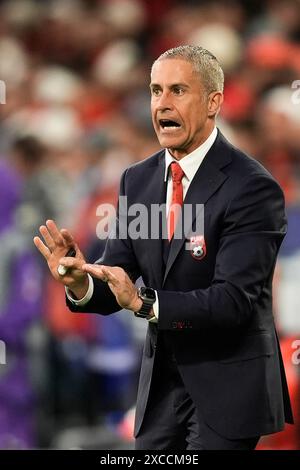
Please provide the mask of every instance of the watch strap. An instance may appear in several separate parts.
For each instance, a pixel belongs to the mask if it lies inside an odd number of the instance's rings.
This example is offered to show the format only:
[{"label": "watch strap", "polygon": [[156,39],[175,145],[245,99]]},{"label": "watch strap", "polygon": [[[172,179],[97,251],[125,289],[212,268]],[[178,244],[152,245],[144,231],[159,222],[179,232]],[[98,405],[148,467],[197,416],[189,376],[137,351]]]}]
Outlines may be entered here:
[{"label": "watch strap", "polygon": [[151,318],[150,313],[154,304],[155,300],[147,298],[146,296],[142,294],[142,289],[144,288],[139,288],[138,291],[139,299],[140,297],[142,301],[142,305],[139,311],[138,312],[134,312],[135,316],[142,318],[148,319]]}]

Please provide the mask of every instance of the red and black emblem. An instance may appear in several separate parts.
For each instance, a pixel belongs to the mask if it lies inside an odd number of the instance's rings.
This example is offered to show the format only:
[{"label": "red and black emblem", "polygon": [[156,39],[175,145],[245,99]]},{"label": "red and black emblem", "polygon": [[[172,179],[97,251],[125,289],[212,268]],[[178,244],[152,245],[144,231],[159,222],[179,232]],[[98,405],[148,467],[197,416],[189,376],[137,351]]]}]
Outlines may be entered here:
[{"label": "red and black emblem", "polygon": [[191,252],[192,257],[197,260],[202,260],[206,255],[206,245],[205,240],[203,235],[197,235],[199,236],[194,236],[190,238],[190,242]]}]

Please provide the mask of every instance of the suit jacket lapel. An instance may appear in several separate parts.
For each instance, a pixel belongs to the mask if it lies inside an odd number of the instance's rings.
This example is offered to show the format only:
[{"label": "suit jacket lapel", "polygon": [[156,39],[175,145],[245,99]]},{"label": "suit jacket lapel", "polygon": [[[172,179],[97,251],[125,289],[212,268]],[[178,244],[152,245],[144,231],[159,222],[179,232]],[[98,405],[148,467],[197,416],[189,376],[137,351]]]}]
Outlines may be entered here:
[{"label": "suit jacket lapel", "polygon": [[[189,204],[193,205],[200,204],[205,204],[212,195],[214,194],[227,178],[228,176],[219,170],[229,164],[231,160],[229,144],[219,131],[215,142],[205,157],[191,183],[184,200],[184,204]],[[165,271],[163,282],[164,285],[169,272],[181,249],[186,241],[184,236],[179,239],[174,238],[171,242],[169,254]],[[196,213],[195,216],[190,222],[189,227],[185,227],[185,233],[189,233],[191,231],[193,222],[196,216]]]},{"label": "suit jacket lapel", "polygon": [[[145,200],[144,202],[148,210],[148,226],[151,230],[151,205],[155,204],[158,205],[165,205],[166,201],[166,183],[164,182],[165,162],[165,154],[164,150],[159,153],[156,166],[155,164],[151,170],[151,177],[148,179],[147,186],[145,193]],[[154,277],[156,281],[157,287],[161,287],[163,274],[163,260],[162,247],[161,226],[158,232],[158,238],[154,238],[149,234],[147,249],[149,260],[152,266]],[[165,218],[165,213],[161,216]]]}]

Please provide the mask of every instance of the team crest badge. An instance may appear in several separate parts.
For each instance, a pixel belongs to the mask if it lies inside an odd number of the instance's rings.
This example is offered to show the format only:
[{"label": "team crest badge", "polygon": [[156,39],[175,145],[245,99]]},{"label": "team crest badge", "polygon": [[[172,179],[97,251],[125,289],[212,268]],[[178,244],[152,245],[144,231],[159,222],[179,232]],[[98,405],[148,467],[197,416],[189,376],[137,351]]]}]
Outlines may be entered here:
[{"label": "team crest badge", "polygon": [[199,235],[190,238],[190,248],[192,257],[197,260],[202,260],[206,255],[206,245],[205,240],[203,235]]}]

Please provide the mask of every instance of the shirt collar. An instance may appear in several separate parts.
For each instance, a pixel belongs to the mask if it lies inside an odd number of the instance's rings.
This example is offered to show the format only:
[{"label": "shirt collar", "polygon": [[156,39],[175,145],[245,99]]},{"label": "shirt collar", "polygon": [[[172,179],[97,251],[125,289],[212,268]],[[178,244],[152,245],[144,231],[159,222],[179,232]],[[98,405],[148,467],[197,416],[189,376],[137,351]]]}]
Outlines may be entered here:
[{"label": "shirt collar", "polygon": [[186,176],[189,181],[192,180],[204,158],[209,150],[212,146],[217,136],[217,129],[218,128],[214,127],[213,131],[205,141],[197,148],[192,152],[184,157],[179,161],[178,161],[169,153],[168,149],[165,149],[165,172],[164,181],[166,181],[168,177],[168,172],[169,166],[174,160],[180,165]]}]

